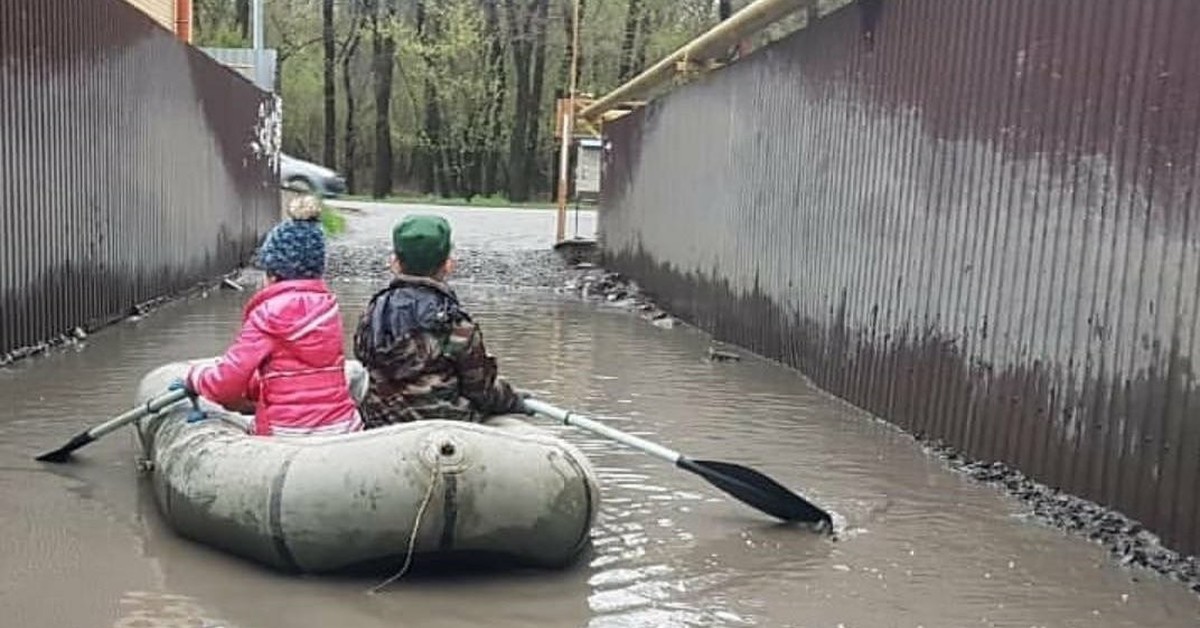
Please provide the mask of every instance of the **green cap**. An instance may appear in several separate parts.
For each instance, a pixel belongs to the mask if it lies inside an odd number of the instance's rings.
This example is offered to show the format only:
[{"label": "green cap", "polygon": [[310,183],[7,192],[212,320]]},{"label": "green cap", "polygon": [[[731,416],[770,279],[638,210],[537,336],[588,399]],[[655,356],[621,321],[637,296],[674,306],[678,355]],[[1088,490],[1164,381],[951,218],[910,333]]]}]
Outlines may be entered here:
[{"label": "green cap", "polygon": [[392,234],[394,252],[408,274],[424,276],[433,275],[448,258],[451,248],[451,229],[449,224],[443,217],[430,215],[408,215],[394,228]]}]

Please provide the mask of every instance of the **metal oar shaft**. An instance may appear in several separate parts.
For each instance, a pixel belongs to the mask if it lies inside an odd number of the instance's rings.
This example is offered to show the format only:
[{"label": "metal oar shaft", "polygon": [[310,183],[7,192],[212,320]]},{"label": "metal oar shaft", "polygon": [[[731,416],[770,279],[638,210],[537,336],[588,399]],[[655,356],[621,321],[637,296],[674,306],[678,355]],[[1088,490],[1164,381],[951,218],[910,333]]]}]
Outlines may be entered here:
[{"label": "metal oar shaft", "polygon": [[528,409],[555,419],[565,424],[572,425],[591,431],[640,450],[674,464],[682,457],[680,453],[663,446],[630,434],[625,433],[581,415],[573,413],[534,399],[526,399],[525,404]]},{"label": "metal oar shaft", "polygon": [[122,427],[127,424],[149,414],[153,414],[167,406],[183,399],[188,395],[183,389],[169,392],[148,402],[144,405],[131,409],[120,415],[88,430],[87,432],[94,440]]},{"label": "metal oar shaft", "polygon": [[101,424],[79,433],[64,445],[56,450],[40,455],[35,459],[46,462],[64,462],[68,460],[72,452],[91,443],[107,434],[150,414],[154,414],[166,407],[187,397],[186,390],[173,390],[149,401]]},{"label": "metal oar shaft", "polygon": [[678,468],[700,475],[711,484],[744,503],[784,521],[814,523],[828,529],[832,519],[829,514],[762,473],[738,464],[708,460],[693,460],[678,452],[641,438],[620,431],[588,418],[534,399],[525,399],[526,410],[548,416],[566,424],[582,428],[643,451],[673,464]]}]

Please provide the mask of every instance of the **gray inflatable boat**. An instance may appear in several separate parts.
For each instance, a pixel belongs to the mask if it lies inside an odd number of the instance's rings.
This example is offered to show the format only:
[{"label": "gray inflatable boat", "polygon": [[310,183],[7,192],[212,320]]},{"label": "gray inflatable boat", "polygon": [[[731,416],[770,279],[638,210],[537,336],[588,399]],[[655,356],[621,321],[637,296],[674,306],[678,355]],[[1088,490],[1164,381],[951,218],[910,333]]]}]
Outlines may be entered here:
[{"label": "gray inflatable boat", "polygon": [[[572,563],[586,547],[600,500],[596,476],[586,457],[573,445],[516,417],[497,417],[483,424],[442,421],[415,422],[346,435],[279,438],[247,435],[248,417],[202,402],[208,418],[188,423],[189,403],[180,402],[139,422],[138,437],[142,450],[141,467],[151,475],[158,509],[171,527],[185,537],[282,570],[303,573],[395,569],[408,558],[468,558],[506,566],[562,567]],[[136,398],[139,404],[162,394],[171,379],[184,375],[188,363],[175,363],[158,368],[143,378]],[[357,362],[347,362],[348,385],[359,399],[366,384],[365,370]]]}]

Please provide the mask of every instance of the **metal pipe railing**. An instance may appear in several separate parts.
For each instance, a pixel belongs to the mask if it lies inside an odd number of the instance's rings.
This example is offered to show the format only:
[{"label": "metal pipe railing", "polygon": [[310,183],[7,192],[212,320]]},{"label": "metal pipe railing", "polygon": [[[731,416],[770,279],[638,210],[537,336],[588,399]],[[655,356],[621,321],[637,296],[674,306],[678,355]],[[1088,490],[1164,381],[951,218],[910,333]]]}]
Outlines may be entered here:
[{"label": "metal pipe railing", "polygon": [[813,0],[757,0],[672,53],[638,75],[581,110],[578,116],[593,120],[620,103],[636,98],[674,76],[676,65],[681,61],[711,59],[725,52],[739,41],[790,14],[813,4]]}]

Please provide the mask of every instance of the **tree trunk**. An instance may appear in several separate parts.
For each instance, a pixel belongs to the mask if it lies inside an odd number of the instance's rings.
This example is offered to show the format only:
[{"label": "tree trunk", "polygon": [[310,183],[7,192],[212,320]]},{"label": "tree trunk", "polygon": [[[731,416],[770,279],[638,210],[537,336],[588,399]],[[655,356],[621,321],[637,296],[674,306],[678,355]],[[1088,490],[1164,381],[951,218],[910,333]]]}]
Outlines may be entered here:
[{"label": "tree trunk", "polygon": [[724,21],[730,17],[732,13],[732,0],[719,0],[718,7],[718,21]]},{"label": "tree trunk", "polygon": [[361,23],[357,14],[358,8],[356,3],[352,1],[350,5],[351,11],[355,13],[352,23],[352,29],[342,57],[342,68],[343,90],[345,101],[345,122],[343,170],[345,174],[348,192],[352,194],[356,191],[357,142],[356,107],[351,71],[361,36]]},{"label": "tree trunk", "polygon": [[334,15],[334,0],[323,0],[322,7],[322,18],[323,26],[322,31],[324,59],[323,75],[324,119],[323,165],[332,169],[336,169],[336,113],[335,68]]},{"label": "tree trunk", "polygon": [[431,78],[426,78],[424,90],[424,97],[425,101],[423,130],[424,140],[421,150],[423,184],[424,192],[444,195],[445,189],[445,179],[440,156],[443,143],[441,113],[439,103],[439,97],[436,86]]},{"label": "tree trunk", "polygon": [[492,195],[500,188],[501,154],[500,146],[503,138],[503,107],[507,94],[507,73],[504,62],[504,50],[499,19],[498,0],[482,0],[486,16],[486,31],[490,39],[489,53],[487,59],[487,73],[495,79],[493,96],[490,102],[485,121],[488,131],[480,185],[480,192],[485,195]]},{"label": "tree trunk", "polygon": [[[386,197],[392,190],[393,158],[391,135],[390,113],[395,51],[395,42],[392,29],[397,11],[396,0],[383,0],[386,6],[381,15],[377,0],[372,0],[374,11],[372,15],[372,30],[374,91],[376,112],[375,129],[375,150],[376,156],[372,186],[372,195],[376,198]],[[379,28],[381,19],[386,21],[383,29]]]},{"label": "tree trunk", "polygon": [[459,162],[454,157],[454,151],[450,148],[448,141],[443,141],[441,146],[436,152],[438,160],[438,175],[439,195],[445,198],[450,198],[458,195],[461,191]]},{"label": "tree trunk", "polygon": [[463,127],[461,140],[463,148],[459,153],[456,170],[459,174],[457,185],[459,195],[468,202],[479,193],[482,176],[482,149],[478,138],[485,136],[471,133],[476,121],[476,117],[473,113],[468,115],[467,122]]},{"label": "tree trunk", "polygon": [[525,160],[526,195],[522,198],[513,200],[525,201],[529,199],[539,173],[539,139],[542,123],[540,106],[542,101],[545,73],[549,0],[539,0],[535,22],[536,39],[534,54],[534,64],[529,109],[528,139],[526,146],[527,154]]},{"label": "tree trunk", "polygon": [[620,82],[624,83],[634,76],[639,68],[634,65],[634,57],[635,47],[638,31],[641,24],[642,0],[629,0],[624,27],[624,36],[619,59],[619,68],[618,73]]},{"label": "tree trunk", "polygon": [[343,169],[346,179],[346,186],[349,193],[354,194],[357,190],[357,178],[355,173],[357,166],[357,144],[356,105],[351,80],[350,68],[352,56],[348,56],[343,62],[343,80],[345,100],[345,125],[343,149]]},{"label": "tree trunk", "polygon": [[[745,43],[743,40],[732,45],[724,54],[717,57],[717,61],[724,63],[731,63],[742,55]],[[718,20],[722,22],[730,18],[733,12],[732,7],[732,0],[720,0],[718,7]]]},{"label": "tree trunk", "polygon": [[581,78],[584,74],[584,67],[586,59],[586,49],[583,40],[583,35],[586,31],[585,29],[586,17],[586,9],[587,5],[586,0],[579,0],[579,5],[578,26],[579,30],[578,37],[579,40],[577,53],[578,57],[576,65],[576,75],[577,85],[581,82]]},{"label": "tree trunk", "polygon": [[443,157],[444,144],[442,115],[436,81],[437,72],[437,60],[428,52],[428,46],[434,45],[438,38],[439,26],[434,17],[427,12],[426,2],[416,2],[415,7],[415,18],[417,35],[423,46],[422,58],[426,65],[423,92],[424,101],[422,131],[422,141],[417,150],[418,174],[421,179],[421,186],[424,193],[446,196],[448,192],[445,161]]},{"label": "tree trunk", "polygon": [[527,167],[525,163],[529,121],[528,110],[530,53],[526,50],[515,50],[519,48],[526,48],[525,44],[514,44],[514,65],[516,69],[515,108],[509,144],[508,175],[508,196],[511,201],[524,201],[528,196]]},{"label": "tree trunk", "polygon": [[[574,34],[573,29],[574,13],[573,8],[574,4],[572,0],[564,0],[561,6],[563,15],[565,41],[564,46],[564,52],[559,71],[559,84],[566,94],[569,90],[571,58],[573,52],[573,40]],[[579,25],[582,31],[586,6],[586,0],[579,0]],[[582,74],[584,57],[581,43],[579,51],[579,57],[576,66],[577,73]]]},{"label": "tree trunk", "polygon": [[650,19],[651,15],[650,11],[645,10],[641,12],[640,23],[637,29],[638,33],[633,58],[633,66],[632,74],[627,78],[632,78],[642,71],[646,66],[646,58],[648,43],[648,37],[650,30]]},{"label": "tree trunk", "polygon": [[516,80],[514,123],[510,140],[508,189],[510,201],[523,202],[530,198],[533,179],[537,171],[537,151],[541,94],[543,90],[549,0],[532,0],[519,16],[515,0],[509,0],[510,39],[513,43],[514,72]]},{"label": "tree trunk", "polygon": [[251,39],[251,34],[250,30],[251,22],[251,4],[250,0],[236,0],[235,13],[235,19],[242,38],[245,42],[249,43]]},{"label": "tree trunk", "polygon": [[527,176],[528,168],[526,163],[529,120],[530,76],[532,56],[532,43],[529,38],[529,22],[533,11],[520,7],[518,0],[507,0],[507,14],[512,51],[515,81],[513,125],[509,143],[508,170],[508,198],[514,201],[522,201],[528,199],[529,189]]}]

